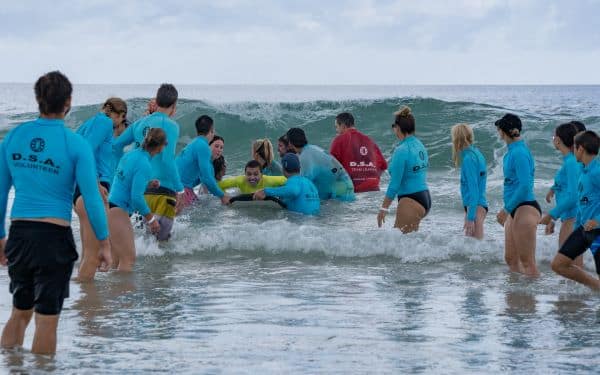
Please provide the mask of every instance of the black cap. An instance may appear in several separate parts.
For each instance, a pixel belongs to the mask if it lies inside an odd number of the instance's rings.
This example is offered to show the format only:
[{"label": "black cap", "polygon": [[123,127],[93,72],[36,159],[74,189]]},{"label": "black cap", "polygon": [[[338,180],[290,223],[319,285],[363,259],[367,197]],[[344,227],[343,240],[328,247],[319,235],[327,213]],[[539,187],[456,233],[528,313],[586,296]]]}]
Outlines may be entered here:
[{"label": "black cap", "polygon": [[522,129],[522,122],[518,116],[510,113],[508,113],[500,119],[495,122],[495,126],[502,130],[506,134],[512,137],[516,137],[520,136],[520,133]]}]

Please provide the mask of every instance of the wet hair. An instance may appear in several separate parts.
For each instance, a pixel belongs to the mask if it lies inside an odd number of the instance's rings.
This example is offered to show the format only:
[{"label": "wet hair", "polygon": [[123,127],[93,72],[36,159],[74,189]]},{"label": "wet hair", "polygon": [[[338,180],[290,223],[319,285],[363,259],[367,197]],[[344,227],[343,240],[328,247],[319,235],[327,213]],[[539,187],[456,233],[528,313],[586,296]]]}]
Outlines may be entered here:
[{"label": "wet hair", "polygon": [[166,83],[163,83],[159,88],[156,95],[156,102],[159,107],[164,108],[169,108],[177,102],[178,96],[178,92],[174,85]]},{"label": "wet hair", "polygon": [[259,162],[255,160],[251,160],[246,163],[244,170],[246,172],[248,168],[259,168],[260,171],[261,167],[261,166]]},{"label": "wet hair", "polygon": [[398,127],[402,133],[409,135],[415,133],[415,119],[412,113],[410,107],[404,106],[398,111],[394,113],[395,118],[392,127]]},{"label": "wet hair", "polygon": [[454,164],[458,167],[460,163],[459,157],[460,151],[466,148],[474,142],[474,134],[472,129],[469,125],[464,123],[454,125],[451,129],[451,136],[453,149],[452,156]]},{"label": "wet hair", "polygon": [[300,128],[290,128],[286,134],[289,144],[294,145],[292,146],[300,148],[304,147],[308,143],[307,140],[304,130]]},{"label": "wet hair", "polygon": [[578,131],[576,126],[571,122],[567,123],[564,123],[558,126],[555,130],[555,136],[559,138],[564,145],[569,148],[572,148],[574,143],[574,138]]},{"label": "wet hair", "polygon": [[72,95],[72,86],[68,78],[59,71],[52,71],[38,78],[34,86],[34,90],[40,113],[48,115],[51,114],[63,114],[65,110],[65,106]]},{"label": "wet hair", "polygon": [[151,128],[147,133],[142,144],[142,148],[147,151],[151,151],[167,143],[167,139],[166,134],[164,130],[160,128]]},{"label": "wet hair", "polygon": [[586,152],[591,155],[597,155],[600,147],[600,138],[594,131],[587,130],[576,135],[574,142],[576,147],[583,147]]},{"label": "wet hair", "polygon": [[224,144],[224,138],[218,135],[214,135],[213,139],[209,142],[209,145],[211,145],[215,142],[219,140],[221,140]]},{"label": "wet hair", "polygon": [[354,118],[352,114],[348,112],[344,112],[337,115],[335,120],[337,124],[346,126],[347,127],[354,127]]},{"label": "wet hair", "polygon": [[286,147],[289,146],[289,141],[286,133],[278,138],[278,142],[279,142],[283,143]]},{"label": "wet hair", "polygon": [[111,97],[106,100],[101,109],[108,115],[112,113],[121,114],[127,114],[127,103],[123,99],[115,97]]},{"label": "wet hair", "polygon": [[213,130],[214,124],[213,119],[207,115],[202,115],[196,120],[195,125],[196,131],[198,135],[205,135],[209,133],[212,128]]},{"label": "wet hair", "polygon": [[510,113],[507,113],[500,119],[495,122],[495,126],[501,130],[506,135],[511,138],[515,138],[519,137],[522,129],[522,122],[518,116]]},{"label": "wet hair", "polygon": [[582,122],[574,120],[574,121],[569,122],[572,124],[576,127],[578,133],[579,132],[585,131],[587,130],[585,125]]},{"label": "wet hair", "polygon": [[219,157],[213,160],[214,175],[216,179],[218,179],[220,174],[223,174],[226,168],[225,158],[222,156]]},{"label": "wet hair", "polygon": [[263,168],[268,166],[272,163],[274,159],[274,155],[273,146],[269,139],[261,139],[254,141],[252,146],[253,156],[256,154],[265,161],[265,165],[261,166]]}]

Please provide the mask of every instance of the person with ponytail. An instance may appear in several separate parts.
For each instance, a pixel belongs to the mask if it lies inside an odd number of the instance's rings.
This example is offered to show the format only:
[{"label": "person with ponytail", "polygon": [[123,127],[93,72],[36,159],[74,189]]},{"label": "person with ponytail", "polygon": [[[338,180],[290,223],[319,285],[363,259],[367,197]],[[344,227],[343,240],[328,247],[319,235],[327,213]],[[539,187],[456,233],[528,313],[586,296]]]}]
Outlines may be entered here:
[{"label": "person with ponytail", "polygon": [[265,138],[254,141],[252,147],[252,155],[253,159],[259,163],[261,167],[261,174],[267,176],[283,176],[283,170],[280,163],[274,160],[274,153],[273,146],[270,140]]},{"label": "person with ponytail", "polygon": [[[72,85],[66,76],[55,70],[40,77],[35,84],[34,89],[40,113],[39,118],[19,125],[10,131],[0,145],[0,263],[8,266],[13,308],[8,322],[4,325],[0,345],[4,348],[22,347],[26,328],[34,316],[35,330],[31,352],[35,354],[52,354],[56,352],[57,327],[64,300],[69,297],[69,287],[74,263],[78,257],[71,227],[74,186],[79,186],[93,233],[99,244],[97,254],[100,271],[107,271],[112,261],[106,213],[99,189],[94,156],[86,140],[66,127],[64,119],[71,106]],[[15,194],[12,206],[10,230],[6,242],[5,219],[9,192],[14,185]]]},{"label": "person with ponytail", "polygon": [[[123,126],[127,113],[127,105],[125,101],[119,98],[111,97],[101,106],[101,111],[81,125],[76,132],[85,138],[90,146],[94,155],[99,189],[105,200],[107,197],[113,177],[114,172],[112,144],[114,129]],[[99,244],[93,233],[79,188],[76,186],[73,200],[74,210],[78,216],[80,224],[80,233],[82,246],[81,261],[79,267],[78,280],[83,282],[93,280],[99,264],[98,256]],[[108,210],[107,205],[104,209]]]},{"label": "person with ponytail", "polygon": [[377,216],[378,227],[381,227],[394,199],[398,198],[398,204],[395,223],[394,227],[399,229],[404,233],[418,231],[421,220],[427,215],[431,207],[431,199],[426,180],[429,166],[429,159],[427,149],[415,135],[415,119],[409,107],[403,107],[400,111],[394,112],[395,118],[391,128],[400,142],[394,151],[388,170],[391,177],[382,205]]},{"label": "person with ponytail", "polygon": [[131,223],[130,216],[135,210],[142,216],[151,233],[156,234],[161,230],[158,219],[152,212],[145,199],[144,194],[152,178],[152,169],[151,160],[155,155],[160,154],[167,144],[167,134],[162,128],[150,128],[141,146],[125,154],[121,159],[117,168],[109,198],[109,222],[113,255],[113,268],[126,272],[132,271],[136,256],[133,229]]},{"label": "person with ponytail", "polygon": [[[540,224],[546,225],[546,234],[550,234],[554,233],[555,220],[561,219],[561,224],[558,241],[559,249],[568,237],[573,231],[573,227],[577,211],[577,184],[581,173],[582,165],[578,163],[573,152],[574,139],[579,129],[571,122],[559,125],[555,130],[553,137],[553,146],[563,155],[563,164],[555,175],[554,184],[551,188],[546,197],[546,202],[551,203],[553,196],[556,201],[555,207],[541,219]],[[583,267],[583,259],[580,255],[575,262],[579,267]]]},{"label": "person with ponytail", "polygon": [[529,276],[539,276],[535,258],[536,242],[536,230],[541,214],[541,208],[535,199],[534,186],[535,162],[528,147],[521,138],[522,124],[519,117],[510,113],[495,122],[499,138],[508,145],[508,150],[503,160],[504,186],[503,196],[504,207],[497,215],[497,221],[505,229],[505,260],[511,271],[522,273]]},{"label": "person with ponytail", "polygon": [[487,171],[486,160],[478,148],[473,145],[474,139],[473,129],[467,124],[456,124],[451,129],[451,135],[453,151],[452,155],[455,166],[460,167],[461,171],[460,188],[462,200],[465,212],[464,229],[466,235],[472,237],[483,240],[484,232],[483,224],[488,211],[488,206],[486,198],[486,193]]}]

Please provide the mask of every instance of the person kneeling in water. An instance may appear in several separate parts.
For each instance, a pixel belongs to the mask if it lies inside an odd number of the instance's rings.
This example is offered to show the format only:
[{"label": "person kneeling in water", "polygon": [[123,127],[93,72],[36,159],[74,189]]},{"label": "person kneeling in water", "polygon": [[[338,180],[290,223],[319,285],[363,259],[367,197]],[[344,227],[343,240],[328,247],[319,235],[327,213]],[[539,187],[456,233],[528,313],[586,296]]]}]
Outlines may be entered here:
[{"label": "person kneeling in water", "polygon": [[219,182],[218,186],[223,190],[231,188],[238,188],[242,194],[247,194],[256,192],[258,190],[270,187],[278,187],[284,185],[286,181],[286,177],[282,176],[273,176],[263,175],[261,171],[261,164],[255,160],[250,160],[245,167],[245,175],[241,176],[226,178]]},{"label": "person kneeling in water", "polygon": [[113,253],[113,267],[121,271],[131,271],[135,262],[135,247],[133,230],[129,216],[135,211],[139,212],[144,218],[152,233],[158,233],[160,229],[160,224],[150,209],[145,199],[144,194],[148,185],[151,181],[152,169],[150,161],[152,157],[162,152],[167,143],[167,139],[165,131],[159,128],[150,128],[143,142],[142,147],[128,152],[121,160],[117,168],[109,198],[109,217],[110,237]]},{"label": "person kneeling in water", "polygon": [[254,200],[263,200],[268,196],[274,196],[280,198],[287,206],[287,210],[309,215],[315,215],[319,213],[320,207],[320,201],[318,191],[314,184],[307,178],[300,175],[300,162],[298,156],[292,153],[286,153],[282,159],[282,163],[283,171],[287,181],[285,185],[277,188],[267,188],[257,191],[254,195]]}]

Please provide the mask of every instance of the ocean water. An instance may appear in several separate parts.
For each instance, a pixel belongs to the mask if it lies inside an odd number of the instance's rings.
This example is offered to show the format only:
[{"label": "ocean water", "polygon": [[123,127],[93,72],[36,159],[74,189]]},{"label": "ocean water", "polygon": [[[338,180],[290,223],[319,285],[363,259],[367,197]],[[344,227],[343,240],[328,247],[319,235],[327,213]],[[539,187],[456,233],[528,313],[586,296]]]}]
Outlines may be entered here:
[{"label": "ocean water", "polygon": [[[71,297],[66,301],[59,328],[58,354],[53,358],[33,356],[27,350],[0,355],[2,371],[80,373],[145,373],[152,371],[191,373],[507,373],[598,373],[600,296],[553,274],[548,264],[557,250],[557,238],[538,231],[537,259],[542,275],[536,280],[509,273],[503,261],[503,231],[494,218],[501,206],[502,178],[501,161],[506,149],[498,139],[493,122],[508,111],[519,114],[524,121],[524,137],[536,158],[536,197],[545,210],[550,206],[542,201],[562,160],[550,143],[554,126],[576,118],[595,131],[600,130],[600,86],[179,86],[181,100],[175,117],[181,126],[180,149],[193,139],[195,118],[204,113],[215,118],[217,133],[224,136],[228,174],[239,174],[250,155],[251,140],[268,136],[273,142],[291,126],[304,127],[310,142],[328,148],[334,134],[334,116],[341,111],[353,112],[359,129],[373,137],[388,156],[396,142],[389,127],[398,106],[411,105],[417,121],[417,135],[429,149],[431,169],[428,177],[434,205],[418,233],[403,235],[393,228],[393,211],[383,229],[376,228],[376,216],[383,192],[362,193],[354,203],[325,202],[320,217],[307,218],[267,206],[228,208],[205,196],[198,206],[177,220],[172,241],[161,246],[141,233],[136,234],[138,261],[134,274],[100,273],[94,285],[71,284]],[[459,194],[459,175],[451,163],[449,127],[458,122],[469,122],[489,165],[488,196],[490,208],[484,241],[470,240],[462,235],[463,212]],[[95,113],[106,96],[118,95],[128,100],[131,121],[139,118],[157,86],[76,85],[73,109],[66,121],[73,129]],[[18,123],[37,116],[31,85],[0,84],[0,138]],[[5,322],[11,309],[7,272],[0,270],[0,322]],[[33,331],[30,326],[24,344],[30,348]],[[593,272],[592,257],[586,254],[586,267]],[[390,179],[383,176],[382,189]]]}]

